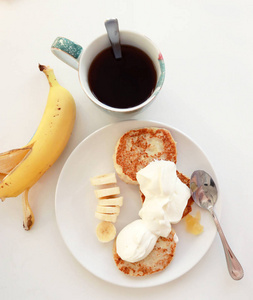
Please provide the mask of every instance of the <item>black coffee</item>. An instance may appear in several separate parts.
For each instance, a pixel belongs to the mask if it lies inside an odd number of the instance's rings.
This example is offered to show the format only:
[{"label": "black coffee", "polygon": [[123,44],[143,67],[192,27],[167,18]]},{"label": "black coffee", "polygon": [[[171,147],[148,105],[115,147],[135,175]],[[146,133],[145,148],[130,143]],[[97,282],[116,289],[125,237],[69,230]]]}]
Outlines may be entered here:
[{"label": "black coffee", "polygon": [[104,50],[97,55],[91,64],[88,75],[88,80],[91,91],[99,101],[109,106],[117,108],[128,108],[136,106],[145,101],[152,93],[156,85],[157,77],[153,63],[149,57],[141,50],[135,47],[127,45],[122,45],[122,59],[115,59],[111,46]]}]

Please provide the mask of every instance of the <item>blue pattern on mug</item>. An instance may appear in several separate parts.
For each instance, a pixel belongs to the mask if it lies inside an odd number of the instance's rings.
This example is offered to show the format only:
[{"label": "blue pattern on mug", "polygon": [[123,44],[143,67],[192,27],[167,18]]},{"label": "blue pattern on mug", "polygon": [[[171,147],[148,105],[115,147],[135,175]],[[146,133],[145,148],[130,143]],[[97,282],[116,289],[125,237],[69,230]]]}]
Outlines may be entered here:
[{"label": "blue pattern on mug", "polygon": [[82,47],[79,45],[74,43],[68,39],[61,37],[59,37],[53,42],[52,47],[63,51],[67,53],[76,59],[78,58],[82,51]]}]

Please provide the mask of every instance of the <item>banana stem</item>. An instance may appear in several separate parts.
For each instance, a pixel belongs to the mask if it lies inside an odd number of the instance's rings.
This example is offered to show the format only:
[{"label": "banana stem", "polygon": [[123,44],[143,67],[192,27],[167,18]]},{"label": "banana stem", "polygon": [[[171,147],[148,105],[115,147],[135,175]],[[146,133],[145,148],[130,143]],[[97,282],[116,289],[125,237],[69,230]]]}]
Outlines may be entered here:
[{"label": "banana stem", "polygon": [[29,189],[26,189],[22,194],[23,213],[23,218],[24,216],[23,223],[23,228],[28,231],[29,230],[30,230],[34,223],[34,216],[28,201],[28,195]]},{"label": "banana stem", "polygon": [[47,78],[50,86],[51,87],[58,85],[59,85],[59,84],[55,76],[53,69],[48,66],[42,65],[39,64],[39,67],[40,71],[43,71]]}]

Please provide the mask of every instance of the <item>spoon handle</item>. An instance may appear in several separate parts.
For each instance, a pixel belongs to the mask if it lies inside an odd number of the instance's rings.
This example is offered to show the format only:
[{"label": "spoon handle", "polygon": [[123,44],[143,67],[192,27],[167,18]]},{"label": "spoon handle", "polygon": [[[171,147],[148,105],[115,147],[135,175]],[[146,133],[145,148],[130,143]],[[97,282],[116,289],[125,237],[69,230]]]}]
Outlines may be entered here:
[{"label": "spoon handle", "polygon": [[107,31],[108,37],[110,41],[113,51],[114,55],[116,59],[120,59],[122,57],[120,41],[120,35],[119,31],[118,20],[116,19],[109,19],[105,21],[105,26]]},{"label": "spoon handle", "polygon": [[219,222],[217,217],[213,209],[209,209],[209,210],[212,215],[214,220],[219,234],[222,242],[226,258],[228,269],[231,276],[234,280],[239,280],[243,278],[244,274],[243,268],[232,251],[226,239]]}]

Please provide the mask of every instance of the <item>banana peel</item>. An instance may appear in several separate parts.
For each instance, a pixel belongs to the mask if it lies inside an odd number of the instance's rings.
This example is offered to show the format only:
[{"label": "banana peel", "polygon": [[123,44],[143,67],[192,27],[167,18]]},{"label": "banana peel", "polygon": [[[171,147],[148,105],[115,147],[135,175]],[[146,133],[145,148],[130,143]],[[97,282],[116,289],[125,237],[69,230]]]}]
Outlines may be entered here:
[{"label": "banana peel", "polygon": [[7,152],[1,154],[0,157],[0,173],[6,175],[18,165],[31,150],[32,147],[30,146],[28,147],[26,147],[18,149],[14,149]]},{"label": "banana peel", "polygon": [[27,145],[21,148],[11,150],[0,154],[0,198],[3,202],[7,198],[12,197],[16,197],[22,193],[23,215],[24,217],[23,224],[24,229],[29,231],[34,223],[34,216],[28,201],[28,194],[29,190],[54,163],[58,158],[64,149],[70,137],[75,123],[76,111],[75,101],[69,91],[62,87],[55,78],[54,71],[49,67],[39,65],[39,69],[46,75],[50,87],[46,107],[37,131]]},{"label": "banana peel", "polygon": [[[0,154],[0,183],[8,174],[20,164],[23,159],[28,155],[32,148],[30,145],[29,147],[25,147],[18,149],[14,149]],[[28,189],[23,192],[22,196],[23,212],[23,228],[26,230],[30,230],[32,226],[34,223],[34,216],[28,201]],[[3,201],[6,199],[2,197],[1,200]]]}]

